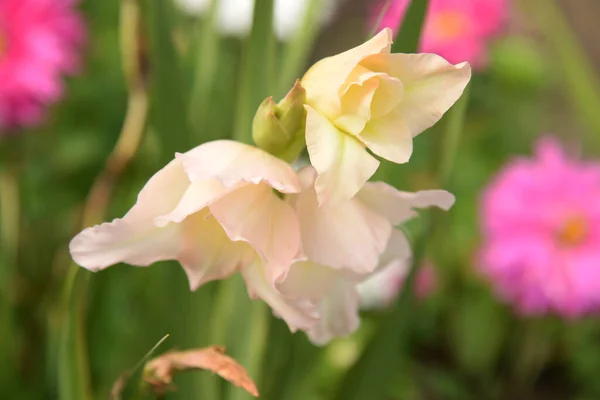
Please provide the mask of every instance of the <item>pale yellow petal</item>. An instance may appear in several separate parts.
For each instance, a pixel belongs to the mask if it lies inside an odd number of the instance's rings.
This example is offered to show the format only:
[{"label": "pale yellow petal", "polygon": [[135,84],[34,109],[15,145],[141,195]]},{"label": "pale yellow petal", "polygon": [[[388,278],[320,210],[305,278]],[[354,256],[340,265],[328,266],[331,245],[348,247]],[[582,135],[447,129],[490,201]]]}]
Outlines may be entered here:
[{"label": "pale yellow petal", "polygon": [[402,113],[396,110],[382,117],[372,119],[366,125],[363,131],[358,135],[361,141],[365,143],[370,150],[375,154],[383,158],[396,163],[404,163],[408,161],[413,151],[413,138],[410,130]]},{"label": "pale yellow petal", "polygon": [[378,72],[386,72],[398,79],[404,84],[404,95],[398,109],[403,115],[413,138],[436,123],[443,115],[461,96],[471,77],[471,67],[466,63],[453,65],[438,55],[432,54],[392,54],[390,55],[369,57],[361,64]]},{"label": "pale yellow petal", "polygon": [[390,52],[392,40],[392,33],[390,29],[385,29],[370,40],[358,46],[343,53],[323,59],[310,68],[301,81],[302,86],[306,89],[307,103],[324,114],[332,118],[339,116],[341,107],[340,98],[344,89],[343,86],[354,69],[365,58],[374,54],[384,54]]},{"label": "pale yellow petal", "polygon": [[352,136],[342,132],[323,116],[307,105],[306,142],[311,163],[317,171],[318,175],[315,185],[320,205],[327,204],[332,205],[352,197],[361,189],[364,184],[375,172],[380,163],[366,151],[365,146]]}]

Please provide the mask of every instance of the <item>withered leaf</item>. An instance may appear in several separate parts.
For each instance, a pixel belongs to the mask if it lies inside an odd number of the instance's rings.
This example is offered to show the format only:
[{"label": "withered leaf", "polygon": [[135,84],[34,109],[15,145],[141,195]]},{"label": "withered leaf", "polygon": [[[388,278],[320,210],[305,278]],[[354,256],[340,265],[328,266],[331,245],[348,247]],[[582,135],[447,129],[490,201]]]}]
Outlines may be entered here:
[{"label": "withered leaf", "polygon": [[242,388],[255,397],[260,396],[254,382],[248,375],[244,367],[235,360],[225,354],[225,348],[220,346],[211,346],[206,348],[196,349],[184,351],[176,351],[168,352],[148,362],[145,367],[144,376],[145,381],[159,391],[169,387],[172,382],[174,372],[195,369],[207,370],[215,373],[233,384]]}]

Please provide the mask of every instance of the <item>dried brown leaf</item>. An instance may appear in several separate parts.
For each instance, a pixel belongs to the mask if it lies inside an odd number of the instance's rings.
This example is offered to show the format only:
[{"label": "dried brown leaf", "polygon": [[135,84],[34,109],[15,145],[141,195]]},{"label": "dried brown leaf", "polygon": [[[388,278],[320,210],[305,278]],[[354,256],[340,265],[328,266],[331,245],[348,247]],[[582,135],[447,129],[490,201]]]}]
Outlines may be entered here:
[{"label": "dried brown leaf", "polygon": [[154,387],[157,391],[162,391],[169,386],[172,382],[174,372],[195,369],[207,370],[215,373],[233,384],[242,388],[255,397],[260,396],[254,382],[248,375],[244,367],[235,360],[225,354],[225,348],[220,346],[211,346],[206,348],[183,351],[174,351],[166,353],[150,361],[146,364],[144,376],[145,381]]}]

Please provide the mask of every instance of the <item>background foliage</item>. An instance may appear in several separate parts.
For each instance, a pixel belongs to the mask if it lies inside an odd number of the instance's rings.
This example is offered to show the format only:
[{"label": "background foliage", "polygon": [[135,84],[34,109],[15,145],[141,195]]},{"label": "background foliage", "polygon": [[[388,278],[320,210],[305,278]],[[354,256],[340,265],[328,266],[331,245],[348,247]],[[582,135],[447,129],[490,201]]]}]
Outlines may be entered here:
[{"label": "background foliage", "polygon": [[[0,140],[0,397],[10,399],[106,399],[115,380],[134,365],[165,333],[171,335],[157,351],[221,344],[247,368],[265,399],[600,399],[600,322],[594,317],[569,322],[555,317],[525,319],[498,301],[476,270],[475,255],[479,244],[478,207],[479,193],[499,167],[516,154],[528,154],[535,136],[551,131],[591,158],[600,152],[600,94],[598,76],[563,10],[551,0],[514,1],[508,34],[493,44],[489,68],[473,76],[463,127],[454,112],[416,140],[412,163],[385,170],[384,177],[406,191],[443,186],[457,196],[457,205],[446,216],[437,216],[433,236],[424,250],[438,272],[439,288],[431,298],[365,314],[360,332],[322,348],[313,347],[301,333],[294,334],[261,303],[249,301],[240,278],[208,285],[191,294],[182,269],[173,263],[161,263],[149,268],[115,267],[93,275],[70,264],[66,243],[83,226],[124,214],[149,176],[177,152],[219,137],[249,141],[251,117],[262,99],[271,94],[281,97],[312,61],[362,42],[370,30],[364,17],[368,4],[346,0],[330,23],[320,31],[314,17],[320,13],[321,1],[311,0],[300,30],[287,44],[276,40],[272,29],[273,1],[257,0],[253,28],[247,39],[220,35],[213,10],[201,17],[191,17],[164,0],[83,1],[81,8],[90,30],[82,75],[69,81],[67,98],[53,109],[44,126]],[[176,377],[177,390],[168,399],[242,399],[248,396],[207,372],[193,372]],[[448,155],[447,136],[453,129],[461,132],[451,170],[440,172],[439,160]],[[400,31],[399,51],[409,51],[416,42],[419,29],[409,28]],[[416,238],[427,217],[410,225]],[[599,36],[596,22],[584,26]]]}]

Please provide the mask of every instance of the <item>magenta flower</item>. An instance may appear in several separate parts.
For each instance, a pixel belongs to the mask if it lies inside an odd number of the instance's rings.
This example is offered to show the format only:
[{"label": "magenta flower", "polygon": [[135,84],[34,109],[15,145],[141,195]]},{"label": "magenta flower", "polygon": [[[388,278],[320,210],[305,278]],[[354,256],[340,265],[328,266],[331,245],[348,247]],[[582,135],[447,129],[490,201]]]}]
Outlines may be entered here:
[{"label": "magenta flower", "polygon": [[570,317],[578,316],[600,308],[600,163],[590,163],[568,158],[554,139],[544,138],[537,143],[535,160],[517,159],[504,168],[485,191],[482,203],[482,215],[484,242],[480,258],[482,270],[489,278],[501,296],[516,306],[523,314],[539,314],[553,312]]},{"label": "magenta flower", "polygon": [[81,18],[74,8],[76,0],[1,0],[0,5],[0,129],[37,123],[42,116],[45,106],[56,101],[61,97],[63,90],[62,75],[74,72],[78,65],[78,51],[84,39],[84,26]]},{"label": "magenta flower", "polygon": [[[487,42],[500,31],[507,17],[507,0],[430,0],[420,47],[421,52],[438,54],[452,63],[467,61],[476,67],[484,66],[487,58],[486,53]],[[395,33],[398,29],[409,4],[411,0],[392,0],[378,28],[390,27]],[[376,22],[386,2],[382,1],[374,10],[372,18],[373,24]]]}]

